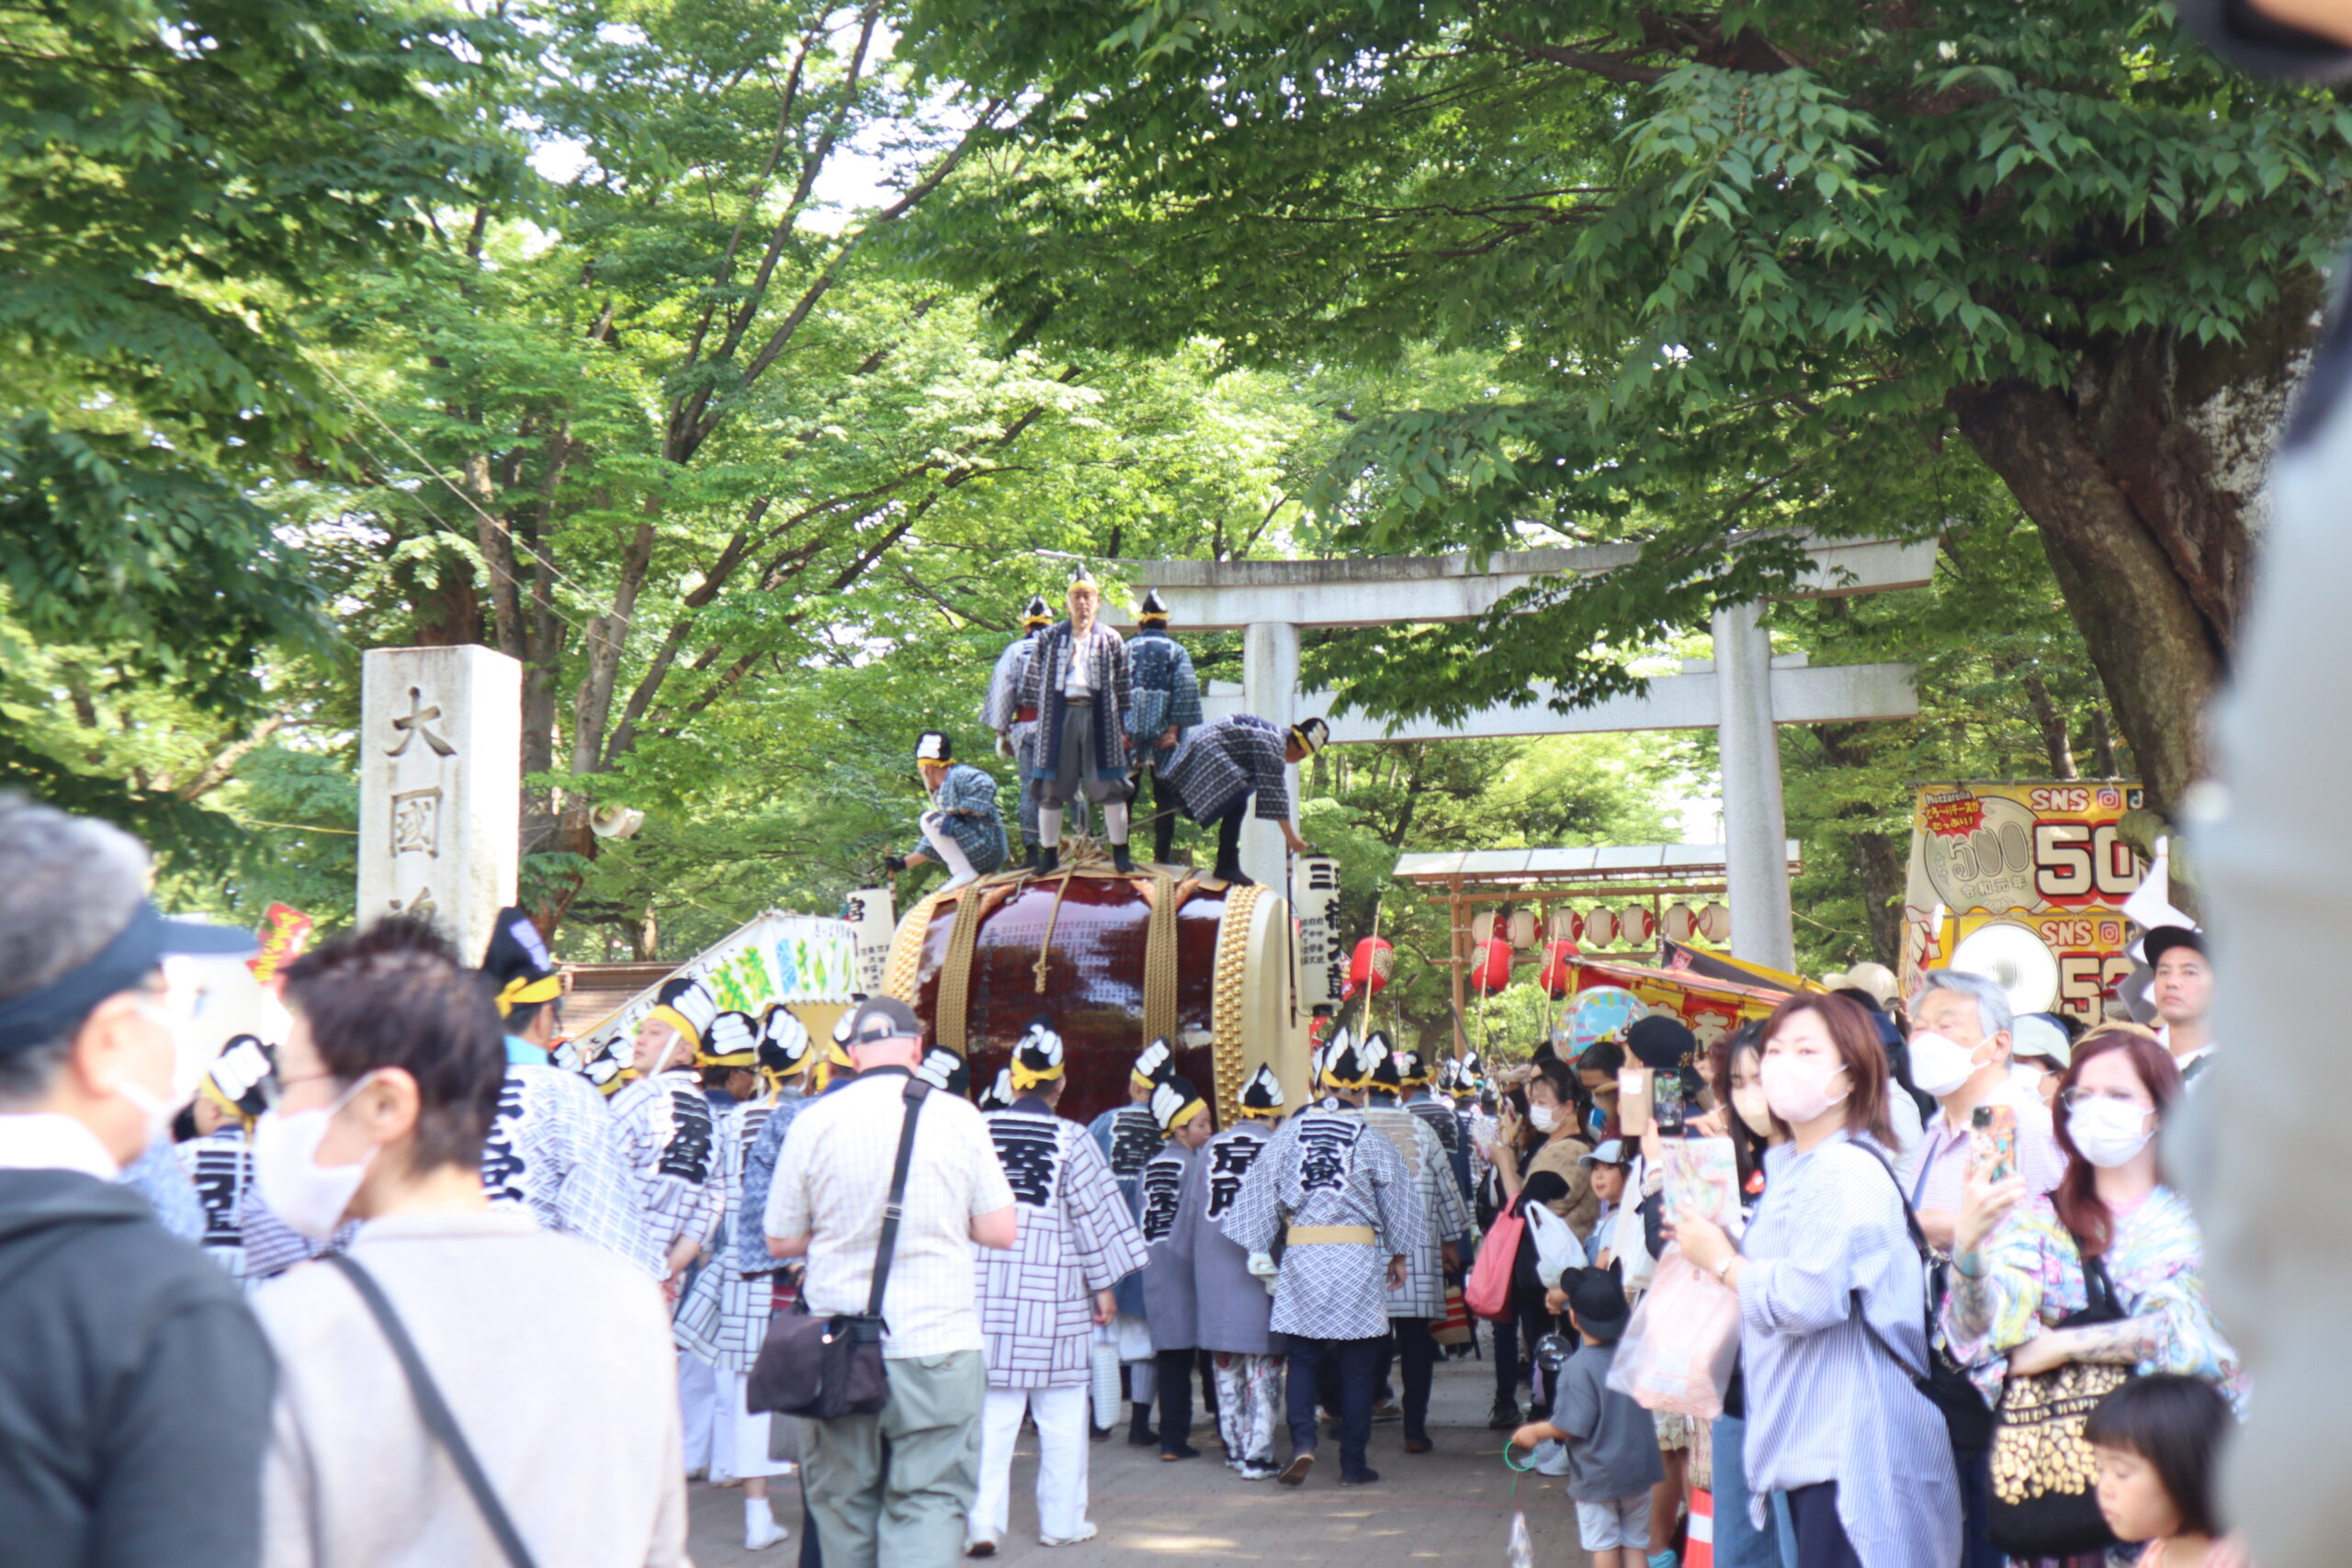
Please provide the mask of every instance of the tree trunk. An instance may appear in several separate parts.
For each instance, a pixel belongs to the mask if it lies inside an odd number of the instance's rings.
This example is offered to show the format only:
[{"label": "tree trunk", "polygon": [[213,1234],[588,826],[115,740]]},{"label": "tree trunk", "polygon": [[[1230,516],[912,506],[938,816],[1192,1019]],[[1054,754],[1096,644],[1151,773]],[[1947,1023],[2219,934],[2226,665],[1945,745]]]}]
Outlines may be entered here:
[{"label": "tree trunk", "polygon": [[1903,934],[1902,897],[1905,883],[1904,859],[1892,834],[1866,829],[1852,835],[1857,866],[1873,958],[1892,968],[1899,969]]},{"label": "tree trunk", "polygon": [[2205,712],[2235,643],[2249,579],[2252,525],[2276,431],[2308,352],[2320,296],[2316,281],[2293,285],[2241,344],[2199,342],[2169,330],[2100,341],[2079,356],[2073,385],[2064,393],[2018,381],[1958,388],[1948,398],[1965,439],[2005,482],[2038,529],[2072,616],[2100,677],[2153,807],[2169,818],[2186,789],[2206,771]]},{"label": "tree trunk", "polygon": [[2067,727],[2041,675],[2029,671],[2019,675],[2019,684],[2027,694],[2042,740],[2052,778],[2063,781],[2075,781],[2079,775]]},{"label": "tree trunk", "polygon": [[2098,777],[2111,779],[2120,776],[2112,728],[2105,705],[2094,705],[2091,714],[2092,734],[2095,763]]}]

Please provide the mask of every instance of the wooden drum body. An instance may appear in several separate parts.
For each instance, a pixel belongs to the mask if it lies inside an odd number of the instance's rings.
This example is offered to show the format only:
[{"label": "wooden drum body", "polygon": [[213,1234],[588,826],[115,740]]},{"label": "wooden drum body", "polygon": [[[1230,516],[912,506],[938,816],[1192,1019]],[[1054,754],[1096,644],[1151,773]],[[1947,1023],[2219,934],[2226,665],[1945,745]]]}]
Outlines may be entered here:
[{"label": "wooden drum body", "polygon": [[1241,1083],[1260,1062],[1272,1062],[1293,1106],[1305,1089],[1305,1019],[1295,1017],[1292,943],[1287,903],[1272,890],[1150,876],[1099,874],[1090,870],[1042,880],[1009,873],[920,903],[898,924],[882,988],[911,1005],[933,1040],[966,1054],[976,1088],[989,1083],[1031,1021],[1044,1013],[1064,1040],[1069,1083],[1058,1112],[1081,1122],[1128,1100],[1128,1071],[1148,1040],[1164,1035],[1175,1045],[1178,1067],[1216,1107],[1219,1125],[1230,1124]]}]

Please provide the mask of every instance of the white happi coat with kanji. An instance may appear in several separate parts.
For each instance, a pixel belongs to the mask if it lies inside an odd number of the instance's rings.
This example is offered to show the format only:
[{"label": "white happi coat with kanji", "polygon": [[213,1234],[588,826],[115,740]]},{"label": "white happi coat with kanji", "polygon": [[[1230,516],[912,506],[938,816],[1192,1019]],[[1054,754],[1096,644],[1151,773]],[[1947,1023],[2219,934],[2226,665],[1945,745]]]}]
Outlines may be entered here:
[{"label": "white happi coat with kanji", "polygon": [[1078,1386],[1089,1382],[1095,1292],[1110,1289],[1144,1267],[1145,1241],[1089,1129],[1052,1114],[1033,1098],[986,1118],[1018,1211],[1016,1242],[1011,1250],[981,1249],[976,1263],[978,1297],[989,1385],[1006,1389]]},{"label": "white happi coat with kanji", "polygon": [[751,1209],[746,1202],[746,1172],[749,1155],[775,1108],[774,1099],[760,1099],[733,1105],[718,1120],[718,1154],[724,1218],[720,1235],[679,1307],[674,1325],[676,1340],[683,1348],[717,1367],[748,1373],[763,1343],[773,1302],[775,1258],[761,1258],[763,1266],[747,1273],[736,1236],[745,1224],[757,1231],[763,1227],[764,1194],[759,1210]]},{"label": "white happi coat with kanji", "polygon": [[481,1167],[484,1192],[492,1203],[517,1204],[528,1209],[543,1229],[577,1235],[632,1262],[656,1279],[665,1272],[659,1252],[650,1247],[639,1211],[639,1190],[626,1163],[612,1109],[585,1077],[550,1065],[509,1062],[503,1077],[498,1106],[483,1144]]},{"label": "white happi coat with kanji", "polygon": [[[1340,1340],[1380,1337],[1388,1328],[1386,1272],[1390,1257],[1411,1252],[1424,1233],[1426,1218],[1418,1183],[1392,1142],[1370,1126],[1358,1110],[1306,1110],[1277,1131],[1245,1179],[1240,1194],[1223,1228],[1229,1238],[1249,1252],[1270,1251],[1285,1240],[1270,1325],[1274,1332],[1308,1338]],[[1368,1242],[1301,1241],[1290,1233],[1326,1227],[1368,1227],[1373,1238]]]},{"label": "white happi coat with kanji", "polygon": [[624,1165],[636,1183],[638,1220],[644,1247],[658,1260],[678,1238],[690,1238],[707,1248],[723,1216],[724,1180],[719,1160],[718,1119],[692,1068],[673,1068],[627,1085],[611,1099],[611,1112]]}]

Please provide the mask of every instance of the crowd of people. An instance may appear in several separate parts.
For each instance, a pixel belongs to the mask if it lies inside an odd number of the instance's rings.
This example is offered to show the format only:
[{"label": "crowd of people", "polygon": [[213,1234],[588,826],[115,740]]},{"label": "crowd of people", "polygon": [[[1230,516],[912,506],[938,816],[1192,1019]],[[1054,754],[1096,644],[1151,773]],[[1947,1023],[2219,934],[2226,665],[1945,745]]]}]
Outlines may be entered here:
[{"label": "crowd of people", "polygon": [[[1090,1540],[1089,1451],[1118,1432],[1170,1463],[1196,1460],[1195,1394],[1237,1480],[1306,1487],[1334,1435],[1339,1487],[1371,1486],[1374,1420],[1399,1418],[1408,1457],[1430,1451],[1433,1369],[1460,1335],[1465,1276],[1497,1379],[1491,1418],[1529,1467],[1565,1478],[1581,1544],[1603,1568],[1679,1562],[1702,1494],[1724,1568],[1976,1568],[2007,1561],[2088,1568],[2143,1540],[2165,1568],[2243,1561],[2213,1504],[2212,1460],[2248,1397],[2237,1359],[2206,1304],[2197,1217],[2163,1179],[2158,1134],[2190,1110],[2212,989],[2196,931],[2153,932],[2163,1029],[2013,1018],[1997,985],[1930,970],[1912,995],[1805,992],[1706,1048],[1678,1021],[1592,991],[1528,1064],[1492,1067],[1330,1026],[1297,1107],[1265,1066],[1238,1088],[1227,1125],[1159,1040],[1134,1058],[1128,1100],[1083,1126],[1060,1115],[1069,1066],[1051,1016],[1036,1018],[978,1098],[902,1002],[862,1000],[820,1045],[791,1011],[728,1012],[695,980],[670,981],[635,1038],[633,1077],[609,1096],[549,1059],[563,998],[558,968],[523,911],[508,910],[477,965],[423,924],[393,919],[306,953],[284,969],[285,1039],[209,1050],[170,1002],[167,955],[243,940],[153,913],[143,851],[114,829],[14,799],[0,809],[0,1364],[19,1460],[0,1475],[22,1561],[209,1563],[681,1562],[689,1474],[742,1483],[747,1550],[786,1540],[771,1486],[799,1491],[802,1561],[912,1565],[996,1554],[1010,1527],[1012,1453],[1025,1422],[1037,1429],[1036,1520],[1047,1546]],[[1716,1281],[1736,1305],[1717,1415],[1645,1404],[1619,1351],[1677,1269]],[[842,1323],[875,1315],[888,1393],[872,1410],[819,1420],[772,1415],[762,1356],[778,1313]],[[1738,1188],[1735,1213],[1668,1212],[1676,1135],[1727,1143]],[[594,1324],[594,1365],[551,1325]]]}]

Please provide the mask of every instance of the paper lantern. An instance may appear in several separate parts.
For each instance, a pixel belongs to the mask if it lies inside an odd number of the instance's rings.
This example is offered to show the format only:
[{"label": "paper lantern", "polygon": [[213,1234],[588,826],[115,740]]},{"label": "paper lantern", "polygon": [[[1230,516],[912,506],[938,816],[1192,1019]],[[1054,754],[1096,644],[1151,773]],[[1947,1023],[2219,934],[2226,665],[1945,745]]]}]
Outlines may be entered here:
[{"label": "paper lantern", "polygon": [[1574,942],[1566,941],[1554,941],[1545,947],[1539,975],[1539,983],[1547,995],[1555,1000],[1564,997],[1574,987],[1577,976],[1578,951]]},{"label": "paper lantern", "polygon": [[1515,949],[1532,950],[1537,946],[1539,926],[1537,916],[1532,910],[1522,909],[1512,912],[1508,922],[1508,938]]},{"label": "paper lantern", "polygon": [[1711,901],[1702,908],[1699,916],[1699,927],[1701,934],[1711,942],[1721,944],[1728,942],[1731,931],[1730,911],[1723,903]]},{"label": "paper lantern", "polygon": [[1636,944],[1647,942],[1655,934],[1656,919],[1648,908],[1637,905],[1632,905],[1625,908],[1619,916],[1619,933],[1621,941]]},{"label": "paper lantern", "polygon": [[1678,902],[1668,907],[1664,911],[1662,928],[1667,938],[1677,942],[1689,942],[1698,931],[1698,916],[1685,904]]},{"label": "paper lantern", "polygon": [[1591,911],[1584,917],[1583,927],[1587,946],[1606,947],[1613,944],[1617,940],[1617,918],[1614,912],[1604,907]]},{"label": "paper lantern", "polygon": [[1564,908],[1554,910],[1546,920],[1546,936],[1550,941],[1575,942],[1581,935],[1581,922],[1575,911]]},{"label": "paper lantern", "polygon": [[1507,942],[1491,939],[1478,946],[1472,957],[1468,978],[1471,987],[1483,995],[1499,991],[1510,984],[1513,951]]},{"label": "paper lantern", "polygon": [[1497,914],[1491,911],[1485,911],[1474,915],[1471,924],[1471,933],[1473,943],[1482,947],[1496,937]]},{"label": "paper lantern", "polygon": [[1369,935],[1356,944],[1351,956],[1346,983],[1341,992],[1342,999],[1351,998],[1367,986],[1371,995],[1375,995],[1385,987],[1393,972],[1394,963],[1393,945],[1385,939]]}]

